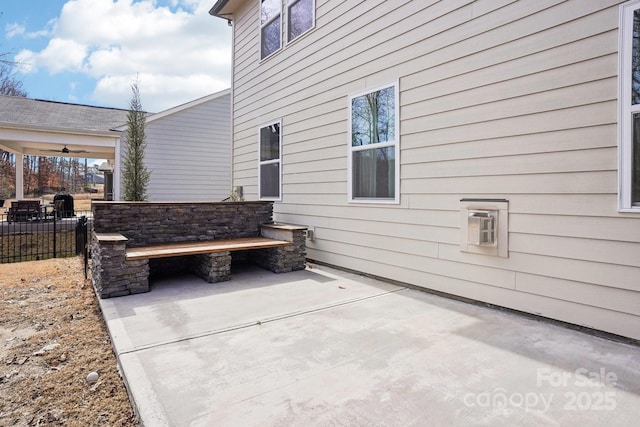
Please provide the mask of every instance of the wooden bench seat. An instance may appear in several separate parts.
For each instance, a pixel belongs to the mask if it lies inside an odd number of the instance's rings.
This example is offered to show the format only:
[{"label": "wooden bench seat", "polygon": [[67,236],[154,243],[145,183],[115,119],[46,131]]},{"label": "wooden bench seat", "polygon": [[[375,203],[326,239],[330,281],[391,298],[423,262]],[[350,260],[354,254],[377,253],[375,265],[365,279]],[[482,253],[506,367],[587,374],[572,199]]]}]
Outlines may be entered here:
[{"label": "wooden bench seat", "polygon": [[210,241],[188,242],[181,242],[147,246],[128,248],[126,250],[126,260],[134,260],[159,258],[222,252],[227,252],[244,250],[259,249],[288,246],[293,244],[288,241],[271,239],[266,237],[259,236],[257,237],[252,237],[225,239]]}]

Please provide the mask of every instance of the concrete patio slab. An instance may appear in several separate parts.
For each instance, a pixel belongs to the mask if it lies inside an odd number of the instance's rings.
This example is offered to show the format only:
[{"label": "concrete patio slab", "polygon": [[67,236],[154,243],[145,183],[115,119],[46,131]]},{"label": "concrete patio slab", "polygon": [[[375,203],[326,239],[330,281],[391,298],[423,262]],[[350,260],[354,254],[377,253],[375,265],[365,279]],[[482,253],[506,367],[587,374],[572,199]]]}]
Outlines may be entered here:
[{"label": "concrete patio slab", "polygon": [[277,275],[256,267],[244,266],[234,271],[230,282],[210,284],[191,276],[168,278],[154,282],[150,293],[100,301],[126,383],[144,426],[285,426],[532,425],[634,425],[640,417],[640,347],[604,339],[528,317],[456,301],[319,266],[307,270]]}]

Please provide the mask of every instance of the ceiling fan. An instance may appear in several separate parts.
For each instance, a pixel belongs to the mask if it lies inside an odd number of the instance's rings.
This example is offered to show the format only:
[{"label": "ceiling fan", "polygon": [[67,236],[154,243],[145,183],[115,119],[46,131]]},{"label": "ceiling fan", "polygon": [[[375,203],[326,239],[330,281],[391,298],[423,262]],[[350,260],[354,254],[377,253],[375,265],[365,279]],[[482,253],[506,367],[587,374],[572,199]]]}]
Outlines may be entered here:
[{"label": "ceiling fan", "polygon": [[42,150],[44,151],[56,153],[68,154],[73,153],[85,153],[88,151],[84,150],[71,150],[67,147],[66,143],[63,148],[59,150]]}]

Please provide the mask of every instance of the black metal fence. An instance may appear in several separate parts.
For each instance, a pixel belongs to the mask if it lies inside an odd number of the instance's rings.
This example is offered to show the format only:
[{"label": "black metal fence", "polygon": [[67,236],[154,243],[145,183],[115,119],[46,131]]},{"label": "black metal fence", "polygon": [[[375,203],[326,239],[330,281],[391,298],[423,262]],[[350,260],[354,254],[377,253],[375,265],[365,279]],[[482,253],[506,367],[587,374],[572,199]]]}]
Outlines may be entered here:
[{"label": "black metal fence", "polygon": [[71,215],[53,215],[42,218],[35,217],[13,218],[8,218],[7,213],[0,214],[0,263],[9,263],[76,256],[82,254],[87,261],[87,240],[91,230],[92,223],[90,211],[76,211]]}]

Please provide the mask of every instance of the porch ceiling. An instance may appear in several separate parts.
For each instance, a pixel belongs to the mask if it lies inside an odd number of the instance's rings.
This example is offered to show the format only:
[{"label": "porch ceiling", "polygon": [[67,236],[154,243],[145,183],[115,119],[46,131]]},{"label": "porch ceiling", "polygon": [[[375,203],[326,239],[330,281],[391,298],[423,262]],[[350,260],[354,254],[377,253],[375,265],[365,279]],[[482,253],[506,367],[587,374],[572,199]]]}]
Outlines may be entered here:
[{"label": "porch ceiling", "polygon": [[[0,96],[0,149],[23,155],[76,157],[114,159],[116,146],[121,132],[113,130],[127,121],[127,110],[25,98],[21,97]],[[70,152],[62,152],[65,145]]]},{"label": "porch ceiling", "polygon": [[[120,132],[115,131],[97,132],[81,132],[70,130],[51,130],[8,126],[0,124],[0,149],[17,154],[40,156],[72,157],[106,159],[114,160],[116,144],[120,137]],[[68,154],[62,151],[65,146],[69,149]]]}]

